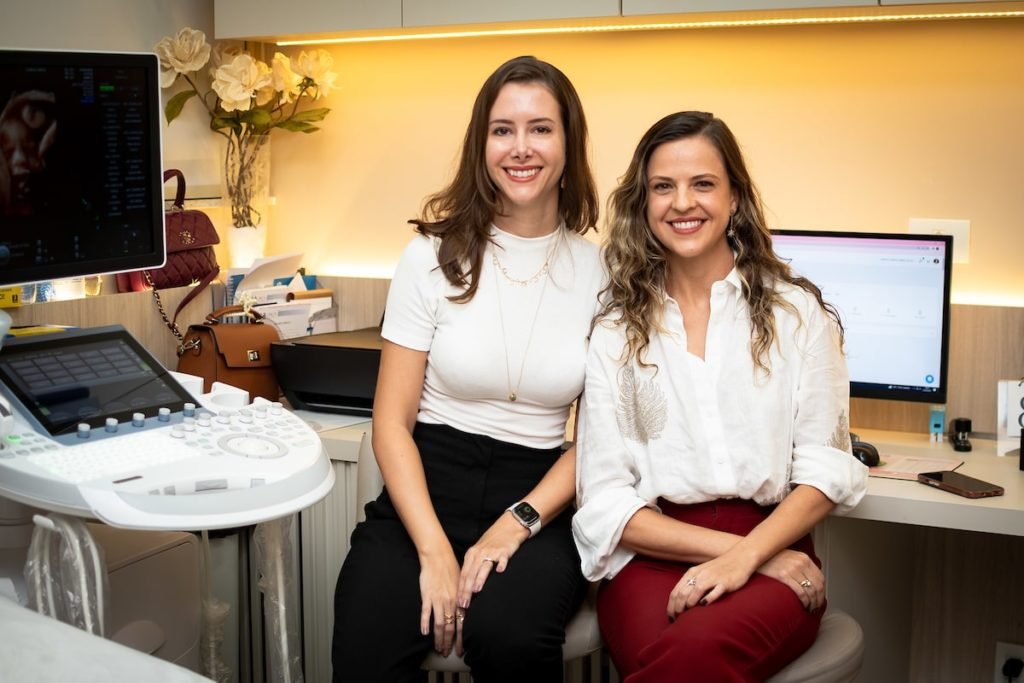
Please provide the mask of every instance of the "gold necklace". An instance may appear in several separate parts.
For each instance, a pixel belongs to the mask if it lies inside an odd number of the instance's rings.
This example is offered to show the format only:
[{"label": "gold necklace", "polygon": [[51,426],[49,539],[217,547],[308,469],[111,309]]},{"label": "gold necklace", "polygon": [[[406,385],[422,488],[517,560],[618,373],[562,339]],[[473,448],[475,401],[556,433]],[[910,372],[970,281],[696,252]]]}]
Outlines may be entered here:
[{"label": "gold necklace", "polygon": [[523,280],[512,277],[506,267],[502,265],[497,256],[496,251],[492,251],[492,262],[495,267],[496,272],[500,272],[509,282],[515,285],[524,287],[529,286],[548,274],[549,270],[549,263],[550,251],[544,262],[540,270],[529,278]]},{"label": "gold necklace", "polygon": [[[499,268],[496,267],[494,272],[495,290],[498,307],[506,365],[508,393],[507,398],[510,402],[516,402],[518,398],[518,391],[521,383],[530,346],[548,282],[551,278],[546,276],[542,287],[525,346],[517,380],[515,386],[512,385],[509,353],[500,290],[500,283],[498,276]],[[542,270],[544,275],[548,273],[548,263],[553,253],[550,249]],[[505,275],[513,284],[519,284],[523,281],[517,281]],[[541,277],[542,273],[538,272],[531,280]],[[497,257],[493,258],[497,266]]]},{"label": "gold necklace", "polygon": [[[561,224],[556,228],[558,234],[553,235],[551,242],[547,250],[544,261],[540,269],[530,277],[525,279],[518,279],[512,276],[508,270],[500,261],[497,256],[497,249],[492,247],[492,262],[497,272],[501,273],[503,277],[512,284],[523,287],[531,285],[547,275],[550,269],[550,262],[557,245],[558,241],[562,236],[561,229]],[[496,228],[492,223],[492,227]]]}]

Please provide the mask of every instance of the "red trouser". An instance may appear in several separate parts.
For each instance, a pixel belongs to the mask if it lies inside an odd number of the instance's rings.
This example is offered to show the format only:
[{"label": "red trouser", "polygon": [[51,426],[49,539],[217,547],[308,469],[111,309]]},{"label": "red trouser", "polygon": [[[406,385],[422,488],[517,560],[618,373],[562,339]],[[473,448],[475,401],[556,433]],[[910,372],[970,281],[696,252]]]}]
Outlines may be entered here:
[{"label": "red trouser", "polygon": [[[766,680],[806,650],[814,643],[825,606],[809,614],[791,588],[776,580],[756,573],[739,591],[724,595],[710,605],[685,610],[671,624],[667,617],[667,605],[670,593],[690,565],[637,556],[614,578],[601,586],[598,599],[598,612],[601,632],[614,664],[626,683],[724,683]],[[744,500],[723,500],[707,503],[681,506],[659,500],[663,513],[688,523],[744,536],[772,511]],[[820,566],[809,535],[790,547],[808,554]]]}]

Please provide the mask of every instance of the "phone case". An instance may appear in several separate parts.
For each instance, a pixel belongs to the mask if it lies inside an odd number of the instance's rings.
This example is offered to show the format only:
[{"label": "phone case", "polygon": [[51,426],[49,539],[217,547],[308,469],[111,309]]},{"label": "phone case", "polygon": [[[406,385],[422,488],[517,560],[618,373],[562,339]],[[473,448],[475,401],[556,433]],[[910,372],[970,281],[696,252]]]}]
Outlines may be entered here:
[{"label": "phone case", "polygon": [[975,480],[992,488],[980,490],[969,490],[951,484],[927,477],[923,474],[918,474],[918,481],[929,486],[971,499],[1000,496],[1004,494],[1003,487],[979,480]]}]

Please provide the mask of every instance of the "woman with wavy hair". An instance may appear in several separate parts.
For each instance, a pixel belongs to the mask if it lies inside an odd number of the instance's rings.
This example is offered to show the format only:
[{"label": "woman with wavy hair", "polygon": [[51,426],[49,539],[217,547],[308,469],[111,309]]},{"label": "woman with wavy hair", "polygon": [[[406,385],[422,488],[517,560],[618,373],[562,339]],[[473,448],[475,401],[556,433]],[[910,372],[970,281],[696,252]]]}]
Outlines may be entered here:
[{"label": "woman with wavy hair", "polygon": [[626,681],[754,681],[769,678],[813,643],[825,605],[824,578],[808,532],[832,510],[854,507],[866,490],[866,468],[849,454],[848,383],[839,318],[812,283],[795,275],[773,252],[758,194],[730,129],[711,114],[682,111],[659,120],[641,139],[627,171],[609,200],[610,232],[605,257],[611,275],[590,341],[578,444],[577,514],[572,522],[586,577],[605,580],[597,598],[601,629],[615,665]]},{"label": "woman with wavy hair", "polygon": [[581,237],[597,222],[598,204],[588,159],[587,128],[578,94],[562,71],[531,56],[507,61],[489,77],[476,98],[455,177],[447,188],[427,201],[424,216],[412,222],[419,233],[403,253],[389,291],[373,420],[373,447],[385,481],[385,492],[366,508],[366,521],[357,526],[335,591],[334,680],[389,683],[421,679],[420,664],[431,647],[442,653],[462,652],[475,681],[562,681],[564,628],[582,600],[586,586],[570,530],[576,453],[561,453],[570,405],[582,391],[588,334],[604,278],[597,246]]}]

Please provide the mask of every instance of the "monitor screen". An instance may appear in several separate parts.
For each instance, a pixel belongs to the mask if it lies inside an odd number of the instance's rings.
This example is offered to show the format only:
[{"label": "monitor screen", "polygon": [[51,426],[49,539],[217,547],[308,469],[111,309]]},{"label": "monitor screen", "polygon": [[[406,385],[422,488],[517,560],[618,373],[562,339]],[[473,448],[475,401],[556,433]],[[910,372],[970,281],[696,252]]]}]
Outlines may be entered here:
[{"label": "monitor screen", "polygon": [[845,330],[845,345],[851,383],[851,397],[945,403],[947,391],[950,286],[952,267],[952,237],[943,235],[831,232],[780,230],[773,232],[774,251],[800,275],[814,282],[822,291],[823,298],[839,311]]},{"label": "monitor screen", "polygon": [[177,413],[192,398],[144,348],[125,330],[118,326],[28,337],[8,342],[0,353],[0,382],[8,393],[25,407],[43,431],[53,437],[75,434],[79,423],[86,423],[95,428],[104,427],[106,418],[115,417],[120,422],[130,422],[136,412],[153,418],[163,406]]},{"label": "monitor screen", "polygon": [[159,63],[155,54],[131,54],[0,50],[0,285],[31,282],[160,266],[164,259]]}]

